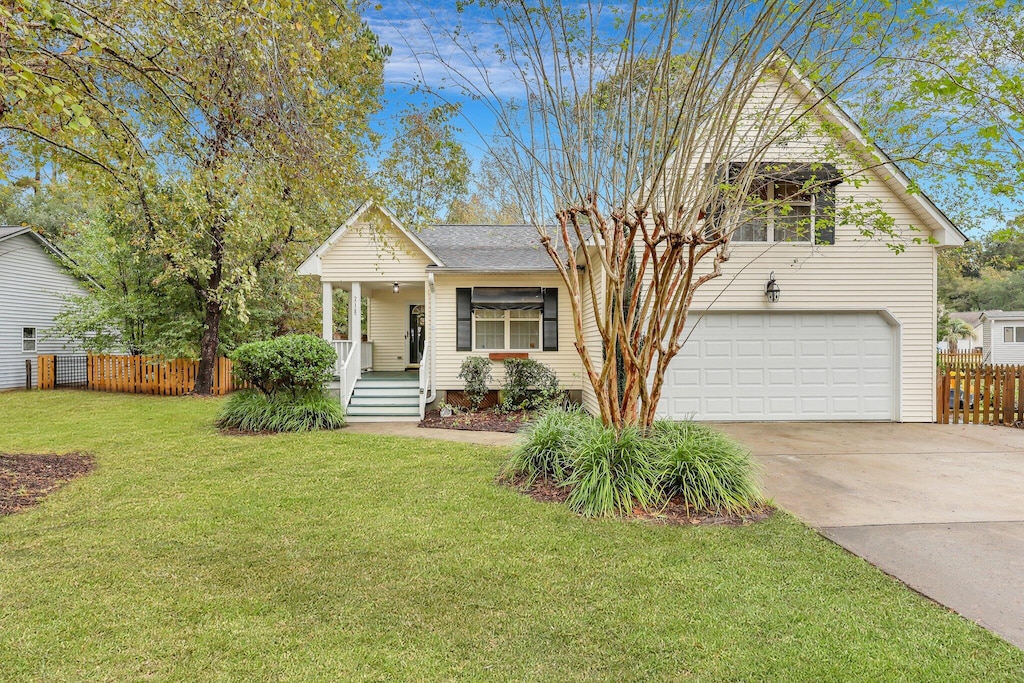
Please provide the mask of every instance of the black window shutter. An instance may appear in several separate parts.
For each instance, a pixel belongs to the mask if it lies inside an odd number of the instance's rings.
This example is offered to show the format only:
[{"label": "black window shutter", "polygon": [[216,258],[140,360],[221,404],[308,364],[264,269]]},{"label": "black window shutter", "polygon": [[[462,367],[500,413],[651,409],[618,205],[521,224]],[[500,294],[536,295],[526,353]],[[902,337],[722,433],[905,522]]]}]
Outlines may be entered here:
[{"label": "black window shutter", "polygon": [[829,184],[821,187],[815,196],[815,244],[831,245],[835,243],[835,218],[836,184]]},{"label": "black window shutter", "polygon": [[558,351],[558,288],[544,288],[543,293],[544,302],[543,305],[543,351]]},{"label": "black window shutter", "polygon": [[472,351],[472,288],[456,288],[457,345],[456,351]]}]

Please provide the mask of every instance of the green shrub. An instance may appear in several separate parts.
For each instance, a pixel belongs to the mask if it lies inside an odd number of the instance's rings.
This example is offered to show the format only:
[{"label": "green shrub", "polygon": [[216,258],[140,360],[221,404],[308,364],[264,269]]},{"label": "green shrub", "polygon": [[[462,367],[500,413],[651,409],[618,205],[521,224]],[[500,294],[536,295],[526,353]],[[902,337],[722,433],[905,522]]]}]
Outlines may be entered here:
[{"label": "green shrub", "polygon": [[234,364],[233,373],[254,386],[267,396],[286,391],[295,394],[319,390],[332,378],[337,355],[329,342],[311,335],[286,335],[269,340],[248,343],[238,347],[230,356]]},{"label": "green shrub", "polygon": [[700,511],[717,510],[735,514],[749,511],[766,502],[755,480],[757,469],[749,453],[740,445],[725,435],[699,423],[657,421],[651,434],[650,446],[655,450],[661,473],[661,487],[668,498],[678,495],[685,503]]},{"label": "green shrub", "polygon": [[345,425],[344,412],[339,401],[326,395],[325,385],[333,376],[336,354],[330,343],[310,335],[287,335],[266,341],[252,342],[238,347],[231,355],[234,373],[258,389],[235,392],[229,397],[217,421],[218,426],[249,431],[267,431],[282,432],[340,428]]},{"label": "green shrub", "polygon": [[252,431],[295,432],[336,429],[345,426],[344,413],[339,401],[326,395],[324,391],[278,392],[270,395],[254,390],[243,390],[234,393],[229,397],[217,421],[218,427]]},{"label": "green shrub", "polygon": [[620,431],[603,425],[587,433],[575,444],[570,475],[565,481],[571,492],[566,502],[572,510],[587,516],[604,516],[630,513],[636,506],[647,511],[661,503],[660,469],[640,430],[634,427],[625,428]]},{"label": "green shrub", "polygon": [[505,412],[517,410],[534,410],[553,406],[561,396],[562,392],[556,373],[549,367],[532,359],[509,358],[504,361],[505,379],[502,389],[502,397],[500,409]]},{"label": "green shrub", "polygon": [[524,476],[528,485],[540,478],[546,478],[561,484],[568,476],[576,444],[585,440],[587,434],[600,428],[600,421],[586,413],[582,408],[552,408],[544,413],[523,432],[521,439],[503,469],[502,476],[509,479],[518,476]]},{"label": "green shrub", "polygon": [[472,411],[477,411],[481,403],[488,392],[488,384],[491,378],[491,361],[487,358],[476,356],[468,356],[462,364],[457,378],[465,380],[465,393],[470,402]]}]

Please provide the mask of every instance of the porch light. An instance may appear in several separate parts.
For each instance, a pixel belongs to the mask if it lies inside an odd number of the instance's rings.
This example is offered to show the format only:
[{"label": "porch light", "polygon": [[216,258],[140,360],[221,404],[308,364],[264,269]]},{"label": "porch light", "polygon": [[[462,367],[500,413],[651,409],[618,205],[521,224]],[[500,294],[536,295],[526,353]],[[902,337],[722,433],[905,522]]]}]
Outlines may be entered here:
[{"label": "porch light", "polygon": [[398,282],[394,282],[393,285],[393,293],[395,294],[399,294],[400,290],[400,283]]},{"label": "porch light", "polygon": [[769,302],[774,303],[778,301],[780,296],[781,291],[779,286],[776,281],[776,279],[773,270],[769,277],[769,279],[766,285],[765,292],[767,298]]}]

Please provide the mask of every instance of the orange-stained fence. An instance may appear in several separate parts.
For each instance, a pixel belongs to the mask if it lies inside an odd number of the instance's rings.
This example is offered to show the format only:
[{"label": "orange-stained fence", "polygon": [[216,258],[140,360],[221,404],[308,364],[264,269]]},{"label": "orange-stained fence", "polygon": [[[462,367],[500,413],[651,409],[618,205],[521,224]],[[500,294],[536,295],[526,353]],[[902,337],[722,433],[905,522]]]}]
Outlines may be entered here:
[{"label": "orange-stained fence", "polygon": [[[86,360],[87,368],[87,389],[97,391],[175,396],[190,393],[194,388],[199,366],[199,360],[179,359],[169,360],[155,356],[89,355]],[[214,371],[213,395],[223,395],[243,387],[243,383],[235,380],[232,374],[232,363],[229,359],[222,357],[217,359]],[[55,382],[57,360],[55,356],[42,356],[38,356],[38,388],[51,389],[60,384]]]},{"label": "orange-stained fence", "polygon": [[995,424],[1012,425],[1024,423],[1024,366],[984,366],[980,367],[951,368],[939,371],[937,386],[937,422],[943,424]]},{"label": "orange-stained fence", "polygon": [[983,363],[983,356],[981,348],[976,350],[956,353],[942,352],[937,352],[937,361],[940,367],[951,369],[966,367],[980,367]]}]

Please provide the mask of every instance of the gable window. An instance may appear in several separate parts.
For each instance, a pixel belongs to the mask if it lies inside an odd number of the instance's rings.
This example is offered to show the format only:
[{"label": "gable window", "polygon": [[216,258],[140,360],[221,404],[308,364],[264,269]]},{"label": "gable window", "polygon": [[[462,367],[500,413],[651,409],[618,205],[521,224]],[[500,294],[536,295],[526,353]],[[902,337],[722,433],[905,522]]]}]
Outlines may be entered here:
[{"label": "gable window", "polygon": [[[835,243],[835,216],[836,188],[842,181],[842,175],[835,165],[803,162],[759,162],[744,205],[744,211],[730,238],[735,242],[762,243],[783,242],[823,245]],[[713,234],[725,228],[720,222],[726,204],[712,202],[706,209],[706,228]],[[728,184],[735,184],[748,164],[735,162],[722,167],[723,181]]]},{"label": "gable window", "polygon": [[23,352],[36,352],[36,328],[28,327],[23,328],[22,345]]},{"label": "gable window", "polygon": [[802,183],[786,181],[767,181],[758,184],[754,190],[747,210],[748,216],[736,229],[733,239],[739,242],[795,242],[814,243],[816,210],[816,196],[804,188]]},{"label": "gable window", "polygon": [[1019,326],[1015,327],[1011,326],[1006,326],[1003,328],[1004,338],[1004,343],[1024,343],[1024,326]]}]

